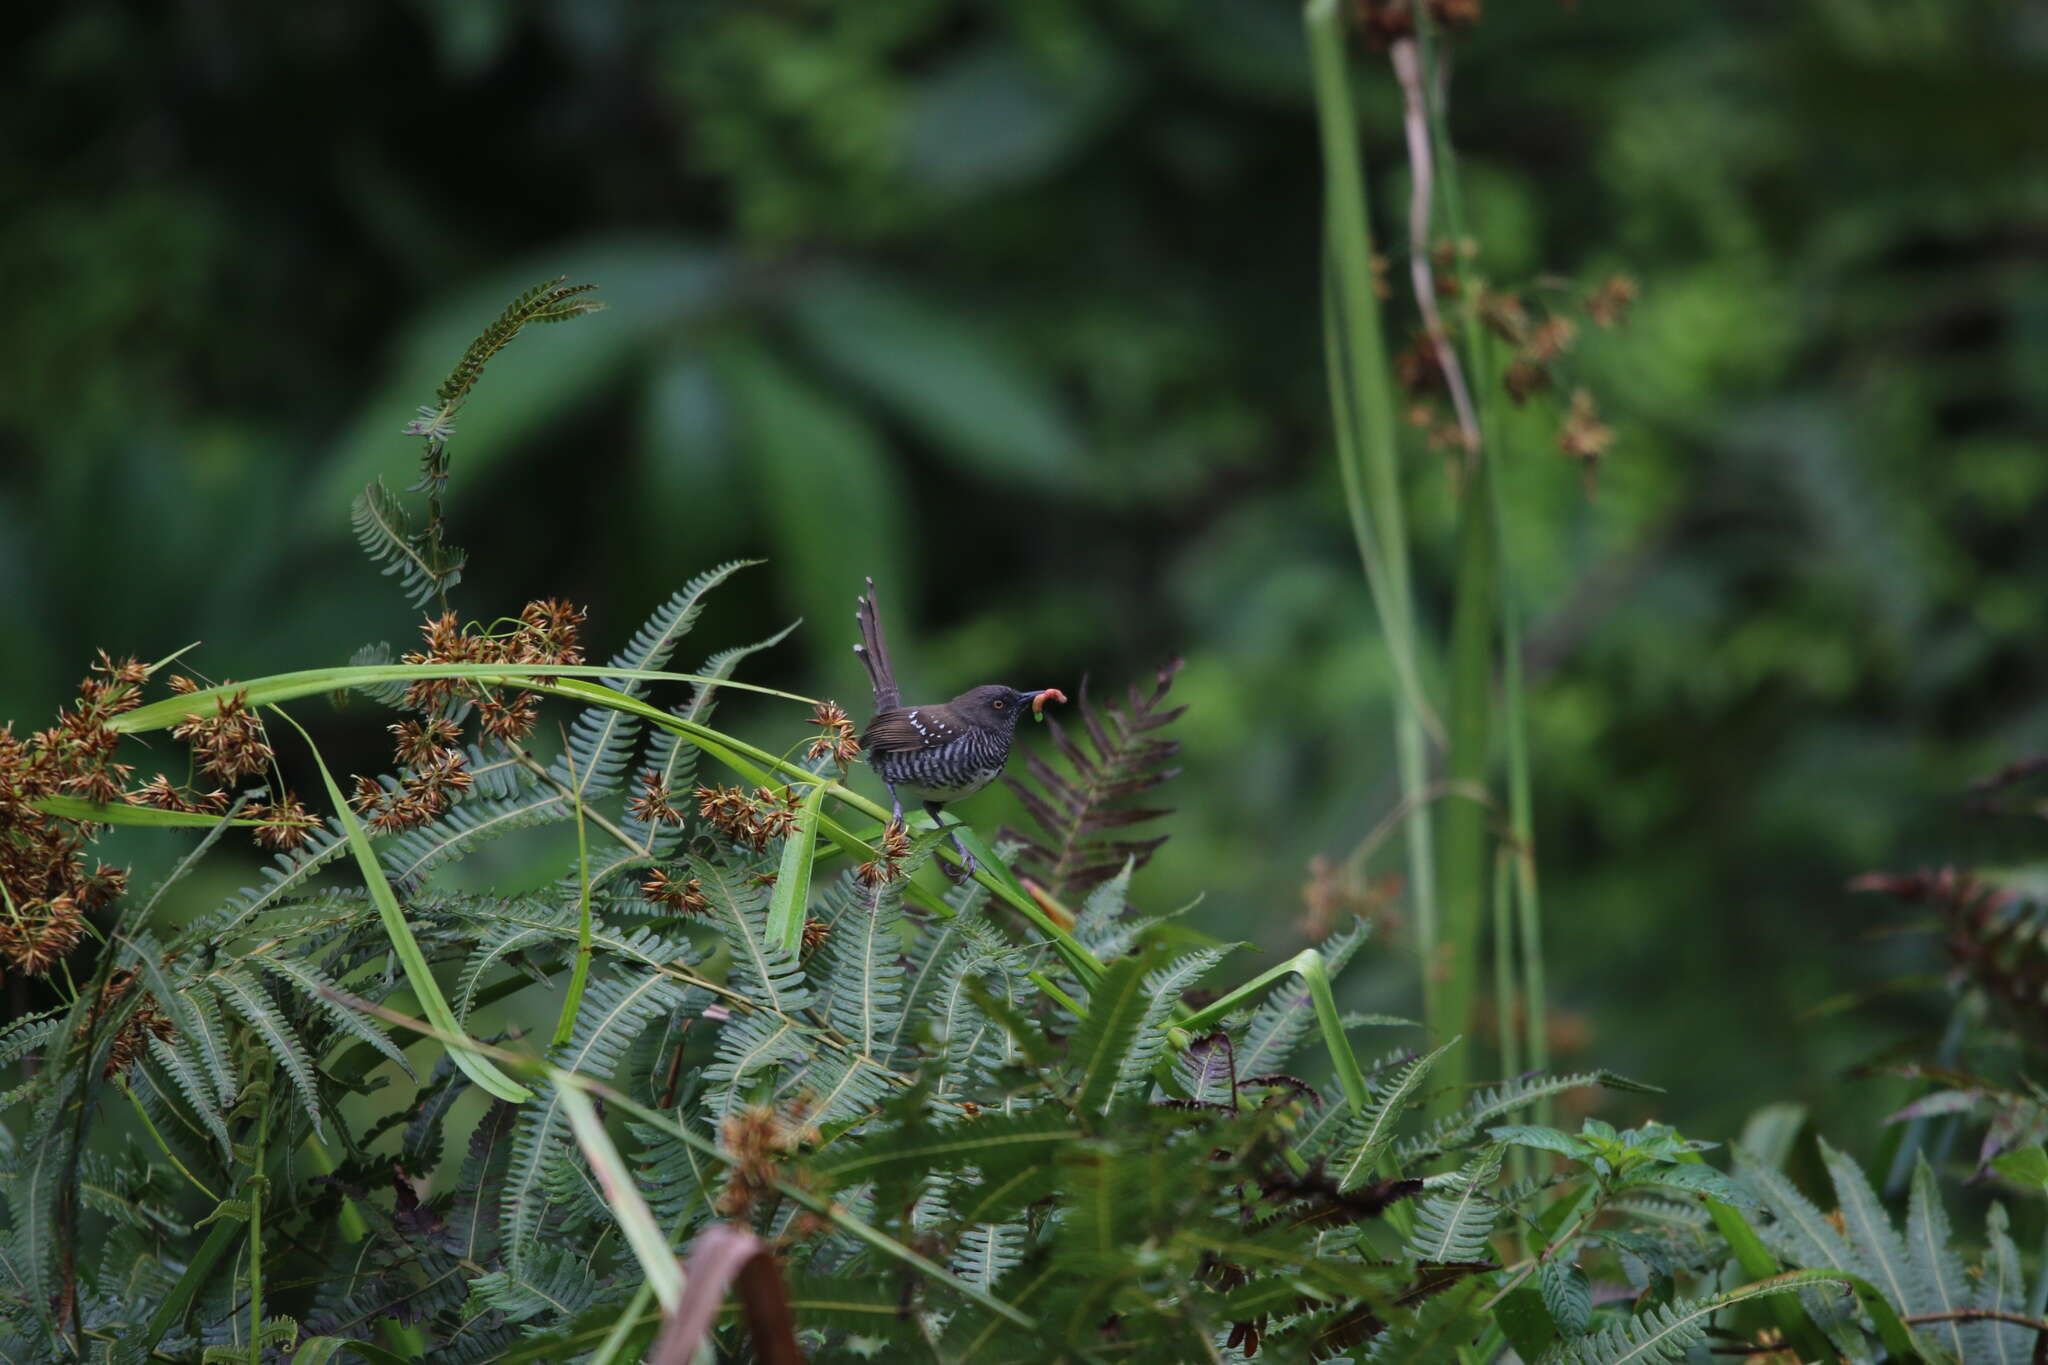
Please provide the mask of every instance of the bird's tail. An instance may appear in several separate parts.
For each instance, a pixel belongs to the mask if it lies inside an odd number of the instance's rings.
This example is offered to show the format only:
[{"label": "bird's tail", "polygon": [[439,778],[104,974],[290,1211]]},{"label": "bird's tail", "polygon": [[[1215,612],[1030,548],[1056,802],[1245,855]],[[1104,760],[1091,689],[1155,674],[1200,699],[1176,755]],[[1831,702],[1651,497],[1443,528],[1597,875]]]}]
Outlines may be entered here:
[{"label": "bird's tail", "polygon": [[873,686],[875,709],[878,713],[900,705],[900,693],[893,671],[879,614],[874,583],[870,577],[867,581],[867,593],[859,598],[856,619],[861,630],[862,642],[853,647],[866,666]]}]

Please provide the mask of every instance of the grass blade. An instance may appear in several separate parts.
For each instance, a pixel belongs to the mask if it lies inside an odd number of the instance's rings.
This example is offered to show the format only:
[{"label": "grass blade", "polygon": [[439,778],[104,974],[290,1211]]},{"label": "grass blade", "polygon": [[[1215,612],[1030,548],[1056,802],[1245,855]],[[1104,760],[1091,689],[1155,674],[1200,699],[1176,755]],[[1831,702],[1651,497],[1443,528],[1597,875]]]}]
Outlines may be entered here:
[{"label": "grass blade", "polygon": [[[429,1021],[446,1034],[467,1039],[432,974],[431,969],[405,918],[366,832],[307,733],[283,711],[276,710],[305,739],[388,936],[406,974],[408,983]],[[452,1049],[452,1059],[481,1089],[498,1098],[519,1104],[531,1098],[534,1092],[505,1075],[495,1064],[469,1047]]]}]

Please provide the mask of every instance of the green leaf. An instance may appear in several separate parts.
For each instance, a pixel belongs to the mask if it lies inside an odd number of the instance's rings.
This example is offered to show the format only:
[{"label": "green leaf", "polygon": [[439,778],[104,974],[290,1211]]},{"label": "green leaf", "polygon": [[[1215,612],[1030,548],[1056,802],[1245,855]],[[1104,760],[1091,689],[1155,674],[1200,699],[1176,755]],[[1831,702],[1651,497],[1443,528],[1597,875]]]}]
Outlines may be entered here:
[{"label": "green leaf", "polygon": [[1075,1100],[1077,1111],[1098,1116],[1107,1112],[1123,1072],[1123,1064],[1147,1011],[1150,998],[1145,988],[1146,962],[1140,957],[1130,957],[1114,961],[1090,995],[1088,1016],[1074,1038],[1071,1055],[1080,1069]]},{"label": "green leaf", "polygon": [[1543,1365],[1657,1365],[1682,1359],[1687,1350],[1703,1341],[1714,1314],[1743,1302],[1827,1284],[1845,1284],[1840,1278],[1819,1271],[1795,1271],[1704,1299],[1680,1301],[1654,1308],[1594,1335],[1561,1344]]},{"label": "green leaf", "polygon": [[1417,1057],[1404,1067],[1364,1111],[1353,1119],[1341,1143],[1348,1153],[1337,1169],[1339,1188],[1348,1192],[1372,1180],[1381,1158],[1392,1145],[1395,1126],[1438,1058],[1461,1040],[1453,1039],[1431,1053]]},{"label": "green leaf", "polygon": [[1763,1205],[1741,1182],[1705,1164],[1658,1165],[1640,1169],[1616,1187],[1622,1189],[1649,1186],[1681,1190],[1739,1208],[1758,1209]]},{"label": "green leaf", "polygon": [[798,810],[794,828],[784,839],[778,871],[770,901],[767,922],[767,936],[787,955],[798,951],[809,905],[812,868],[815,856],[820,810],[828,788],[821,782],[806,793]]},{"label": "green leaf", "polygon": [[1560,1334],[1567,1338],[1584,1336],[1590,1328],[1593,1306],[1590,1280],[1577,1264],[1560,1256],[1545,1263],[1538,1275],[1539,1289],[1543,1302]]},{"label": "green leaf", "polygon": [[664,1311],[673,1315],[680,1305],[684,1289],[683,1272],[662,1229],[658,1226],[592,1104],[569,1075],[555,1075],[556,1091],[577,1141],[597,1177],[608,1209],[618,1224]]},{"label": "green leaf", "polygon": [[1581,1139],[1553,1128],[1531,1125],[1506,1125],[1489,1129],[1487,1134],[1497,1142],[1555,1152],[1576,1160],[1583,1160],[1591,1154],[1592,1148]]},{"label": "green leaf", "polygon": [[1490,1253],[1489,1241],[1497,1212],[1488,1192],[1500,1169],[1502,1147],[1496,1145],[1482,1150],[1447,1184],[1417,1206],[1414,1227],[1407,1244],[1407,1254],[1417,1260],[1434,1263],[1466,1262],[1487,1259]]},{"label": "green leaf", "polygon": [[1991,1163],[1992,1168],[2007,1179],[2035,1191],[2048,1191],[2048,1152],[2040,1143],[2032,1146],[2003,1154],[1993,1159]]},{"label": "green leaf", "polygon": [[[467,1042],[467,1036],[447,1002],[388,882],[367,834],[305,730],[280,711],[306,741],[378,913],[416,999],[430,1022],[445,1034]],[[505,1075],[490,1059],[457,1044],[450,1052],[452,1060],[482,1089],[495,1097],[517,1103],[531,1098],[534,1092]]]},{"label": "green leaf", "polygon": [[[59,818],[112,825],[151,828],[212,828],[222,823],[222,816],[198,812],[174,811],[116,803],[99,803],[68,796],[46,796],[31,802],[34,809]],[[262,825],[263,821],[245,818],[236,818],[226,823],[247,827]]]}]

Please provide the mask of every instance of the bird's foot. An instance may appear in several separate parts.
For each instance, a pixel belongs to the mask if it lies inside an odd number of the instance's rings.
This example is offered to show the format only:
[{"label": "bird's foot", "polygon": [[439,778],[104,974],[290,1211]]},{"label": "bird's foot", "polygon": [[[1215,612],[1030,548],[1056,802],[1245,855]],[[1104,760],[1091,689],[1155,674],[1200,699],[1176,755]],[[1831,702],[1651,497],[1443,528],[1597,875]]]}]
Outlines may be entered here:
[{"label": "bird's foot", "polygon": [[947,875],[957,881],[964,881],[972,878],[978,867],[978,861],[965,844],[957,828],[952,836],[952,843],[960,859],[957,871],[950,866],[946,868]]}]

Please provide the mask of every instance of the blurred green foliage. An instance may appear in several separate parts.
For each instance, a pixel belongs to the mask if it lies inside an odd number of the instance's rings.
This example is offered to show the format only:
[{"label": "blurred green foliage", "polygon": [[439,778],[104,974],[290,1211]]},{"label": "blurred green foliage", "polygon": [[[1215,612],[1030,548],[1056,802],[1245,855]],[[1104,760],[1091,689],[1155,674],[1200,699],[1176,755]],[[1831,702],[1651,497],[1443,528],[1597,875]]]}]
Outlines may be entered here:
[{"label": "blurred green foliage", "polygon": [[[1347,855],[1391,805],[1386,666],[1335,489],[1318,344],[1318,172],[1296,8],[1278,0],[903,0],[889,5],[436,0],[283,10],[233,2],[195,7],[86,2],[37,14],[11,42],[0,155],[0,265],[12,314],[0,344],[0,715],[40,725],[96,647],[156,657],[198,638],[217,676],[340,662],[364,640],[406,641],[413,626],[349,541],[348,500],[374,476],[404,482],[417,448],[398,432],[476,328],[523,285],[564,273],[601,284],[607,314],[515,345],[493,362],[452,444],[451,535],[473,555],[457,604],[484,618],[545,592],[591,604],[593,639],[615,641],[690,573],[739,553],[773,560],[715,607],[711,634],[748,639],[797,614],[809,622],[756,679],[864,704],[848,618],[863,575],[894,593],[902,673],[933,695],[985,680],[1116,688],[1185,653],[1176,840],[1141,887],[1161,907],[1205,891],[1204,926],[1279,948],[1296,940],[1307,860]],[[1555,394],[1524,409],[1507,455],[1508,542],[1531,636],[1533,735],[1552,978],[1577,1055],[1672,1087],[1666,1118],[1721,1131],[1769,1095],[1875,1113],[1891,1092],[1834,1087],[1845,1064],[1941,1025],[1938,999],[1803,1021],[1816,1002],[1931,962],[1923,941],[1868,937],[1874,913],[1841,889],[1863,868],[2014,854],[2024,840],[1958,817],[1964,780],[2048,741],[2048,547],[2037,534],[2048,454],[2048,20],[2018,0],[1751,7],[1682,0],[1657,6],[1496,4],[1458,52],[1452,109],[1485,276],[1504,285],[1630,270],[1644,288],[1624,329],[1588,332],[1571,363],[1620,435],[1591,500],[1554,446]],[[1449,549],[1445,470],[1417,441],[1410,466],[1426,616],[1441,633]],[[1383,71],[1360,87],[1379,205],[1403,203],[1397,96]],[[1411,982],[1406,961],[1388,953],[1365,990]],[[1003,797],[966,811],[993,826]]]}]

